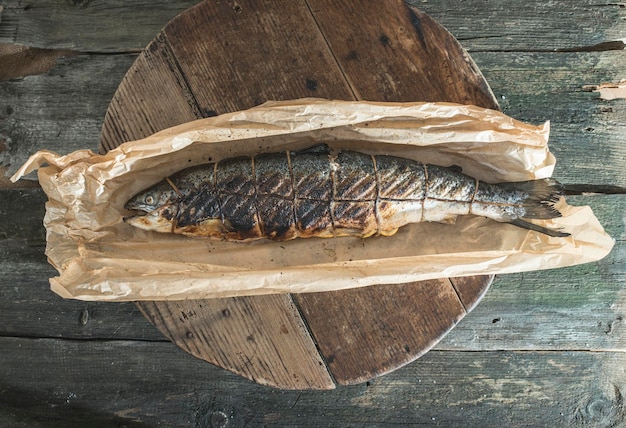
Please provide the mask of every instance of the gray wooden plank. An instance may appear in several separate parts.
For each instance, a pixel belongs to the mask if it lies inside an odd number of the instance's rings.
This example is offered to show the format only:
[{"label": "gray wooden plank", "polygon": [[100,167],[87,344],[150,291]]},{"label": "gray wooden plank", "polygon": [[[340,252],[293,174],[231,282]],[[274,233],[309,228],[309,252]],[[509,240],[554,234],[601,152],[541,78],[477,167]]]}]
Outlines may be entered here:
[{"label": "gray wooden plank", "polygon": [[461,2],[418,0],[408,0],[408,2],[420,8],[432,16],[453,33],[471,53],[482,51],[506,52],[511,51],[551,51],[561,49],[591,48],[603,49],[602,43],[608,41],[622,41],[626,30],[626,11],[621,2],[599,2],[592,0],[557,0],[548,2],[540,0],[505,2],[498,0],[465,0]]},{"label": "gray wooden plank", "polygon": [[9,164],[8,174],[12,173],[36,151],[44,148],[64,154],[79,149],[91,149],[96,151],[99,142],[101,129],[108,103],[127,70],[135,59],[137,55],[78,55],[58,60],[58,65],[47,74],[30,76],[20,79],[0,82],[0,154],[0,164]]},{"label": "gray wooden plank", "polygon": [[0,226],[0,240],[9,239],[16,239],[25,241],[33,245],[43,245],[45,242],[45,230],[43,224],[43,219],[45,212],[45,204],[47,197],[41,188],[4,189],[0,188]]},{"label": "gray wooden plank", "polygon": [[30,244],[25,241],[4,238],[0,243],[0,319],[0,336],[19,337],[54,337],[70,339],[130,339],[144,341],[167,341],[146,319],[132,303],[111,304],[100,302],[85,302],[61,299],[49,289],[48,277],[57,275],[56,270],[46,262],[43,244]]},{"label": "gray wooden plank", "polygon": [[13,427],[92,426],[90,422],[101,423],[95,426],[263,426],[403,426],[407,424],[451,427],[486,426],[533,427],[586,426],[619,426],[624,420],[623,394],[626,381],[623,369],[626,356],[623,352],[431,352],[421,359],[386,376],[365,384],[340,388],[330,391],[281,391],[257,385],[197,360],[167,343],[112,341],[75,341],[47,339],[0,338],[0,425]]},{"label": "gray wooden plank", "polygon": [[18,0],[3,1],[3,10],[0,19],[0,42],[22,44],[36,47],[69,49],[87,52],[138,52],[156,35],[167,22],[178,14],[198,3],[198,0],[181,0],[174,2],[166,0],[146,1],[125,1],[121,0],[105,1],[76,0],[72,1],[56,0],[38,0],[34,2],[26,2]]},{"label": "gray wooden plank", "polygon": [[488,53],[477,53],[472,56],[485,75],[499,101],[504,112],[515,118],[533,123],[551,122],[550,148],[557,158],[555,177],[566,183],[576,183],[580,182],[614,184],[626,187],[626,173],[623,166],[626,158],[626,99],[617,99],[608,101],[601,99],[598,93],[585,91],[585,85],[606,82],[618,82],[626,74],[626,55],[621,51],[610,52],[562,53],[515,53],[510,54]]},{"label": "gray wooden plank", "polygon": [[[409,3],[425,11],[447,28],[471,51],[527,51],[565,49],[594,46],[604,42],[620,40],[624,37],[626,12],[619,2],[597,2],[593,0],[559,0],[547,2],[541,0],[506,2],[495,0],[466,0],[461,3],[441,1],[408,0]],[[163,26],[171,18],[195,4],[197,0],[170,1],[158,0],[152,2],[112,0],[106,2],[88,1],[41,0],[26,3],[19,0],[5,0],[0,18],[0,42],[23,44],[36,47],[96,52],[124,52],[141,50]]]}]

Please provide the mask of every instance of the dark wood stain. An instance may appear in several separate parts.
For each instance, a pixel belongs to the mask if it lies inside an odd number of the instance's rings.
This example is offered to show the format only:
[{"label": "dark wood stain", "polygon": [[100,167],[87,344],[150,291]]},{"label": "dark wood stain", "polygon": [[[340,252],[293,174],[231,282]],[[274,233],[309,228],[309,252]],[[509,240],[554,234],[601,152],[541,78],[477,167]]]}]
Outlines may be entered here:
[{"label": "dark wood stain", "polygon": [[423,31],[421,21],[418,15],[415,10],[409,9],[408,11],[412,27],[415,31],[418,37],[418,39],[424,49],[427,49],[426,39]]},{"label": "dark wood stain", "polygon": [[307,79],[306,82],[306,88],[311,91],[316,91],[318,86],[318,82],[316,80],[312,79]]},{"label": "dark wood stain", "polygon": [[346,57],[347,60],[350,61],[355,61],[359,59],[359,54],[356,52],[358,51],[351,50]]}]

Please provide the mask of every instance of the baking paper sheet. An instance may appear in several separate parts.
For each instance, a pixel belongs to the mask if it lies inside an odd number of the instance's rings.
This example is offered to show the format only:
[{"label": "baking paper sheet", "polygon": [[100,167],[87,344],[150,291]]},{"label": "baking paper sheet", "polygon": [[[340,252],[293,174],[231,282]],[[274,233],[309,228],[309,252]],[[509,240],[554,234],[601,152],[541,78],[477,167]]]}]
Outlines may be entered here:
[{"label": "baking paper sheet", "polygon": [[304,148],[324,141],[333,147],[400,156],[444,166],[457,165],[467,174],[489,182],[514,181],[550,177],[556,161],[547,148],[549,123],[537,126],[519,122],[497,111],[470,106],[445,103],[375,103],[308,99],[269,103],[247,110],[187,123],[123,145],[102,156],[85,149],[62,156],[46,151],[36,152],[11,180],[16,180],[37,168],[40,183],[49,199],[46,205],[47,256],[60,275],[50,279],[52,290],[65,298],[114,301],[196,299],[276,293],[320,292],[378,284],[391,284],[445,277],[507,273],[561,267],[598,260],[608,254],[614,243],[602,228],[589,207],[572,207],[562,201],[559,207],[564,217],[541,223],[573,234],[569,238],[556,238],[474,216],[460,217],[455,224],[422,223],[405,226],[393,237],[307,239],[279,242],[264,240],[241,244],[139,230],[122,221],[129,213],[122,207],[131,196],[182,168],[229,157]]}]

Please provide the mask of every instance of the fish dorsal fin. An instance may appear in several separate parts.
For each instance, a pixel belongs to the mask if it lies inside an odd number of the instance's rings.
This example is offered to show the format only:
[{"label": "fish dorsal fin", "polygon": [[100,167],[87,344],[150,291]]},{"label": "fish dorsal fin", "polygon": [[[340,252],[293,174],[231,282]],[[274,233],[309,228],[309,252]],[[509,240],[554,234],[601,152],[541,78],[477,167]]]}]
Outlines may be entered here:
[{"label": "fish dorsal fin", "polygon": [[331,152],[331,148],[325,143],[320,143],[306,148],[294,151],[293,153],[298,154],[330,154]]}]

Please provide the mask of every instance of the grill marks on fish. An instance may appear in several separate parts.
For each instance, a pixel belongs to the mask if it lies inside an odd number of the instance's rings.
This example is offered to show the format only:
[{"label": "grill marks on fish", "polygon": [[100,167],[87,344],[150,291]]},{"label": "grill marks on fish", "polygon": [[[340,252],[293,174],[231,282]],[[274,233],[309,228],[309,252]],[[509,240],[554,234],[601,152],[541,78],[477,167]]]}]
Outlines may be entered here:
[{"label": "grill marks on fish", "polygon": [[376,233],[378,226],[376,211],[377,187],[377,180],[374,160],[372,156],[357,152],[345,151],[339,153],[332,162],[334,168],[333,185],[333,199],[330,204],[335,236],[348,236],[357,234],[366,237]]},{"label": "grill marks on fish", "polygon": [[[463,174],[458,168],[425,165],[413,160],[385,155],[373,155],[352,151],[341,151],[333,155],[327,145],[319,145],[309,149],[227,159],[186,169],[132,198],[127,205],[127,209],[139,209],[147,213],[143,220],[128,220],[132,224],[148,230],[168,231],[163,222],[171,223],[171,232],[194,236],[203,236],[234,241],[263,238],[285,240],[301,237],[316,237],[392,235],[406,223],[426,221],[449,222],[459,215],[476,214],[556,236],[568,235],[526,222],[524,218],[553,218],[561,215],[553,206],[560,196],[558,183],[552,180],[539,180],[517,183],[488,184]],[[158,220],[158,227],[150,228],[150,223]]]},{"label": "grill marks on fish", "polygon": [[295,226],[295,213],[293,201],[295,197],[289,155],[284,153],[258,155],[252,159],[254,167],[254,178],[256,189],[256,195],[257,213],[260,224],[260,235],[267,238],[283,240],[295,238],[297,234]]},{"label": "grill marks on fish", "polygon": [[298,237],[318,236],[323,237],[332,237],[334,220],[332,214],[331,205],[334,195],[333,184],[334,172],[332,163],[327,152],[313,149],[300,152],[290,152],[289,156],[293,180],[295,217],[295,225]]}]

